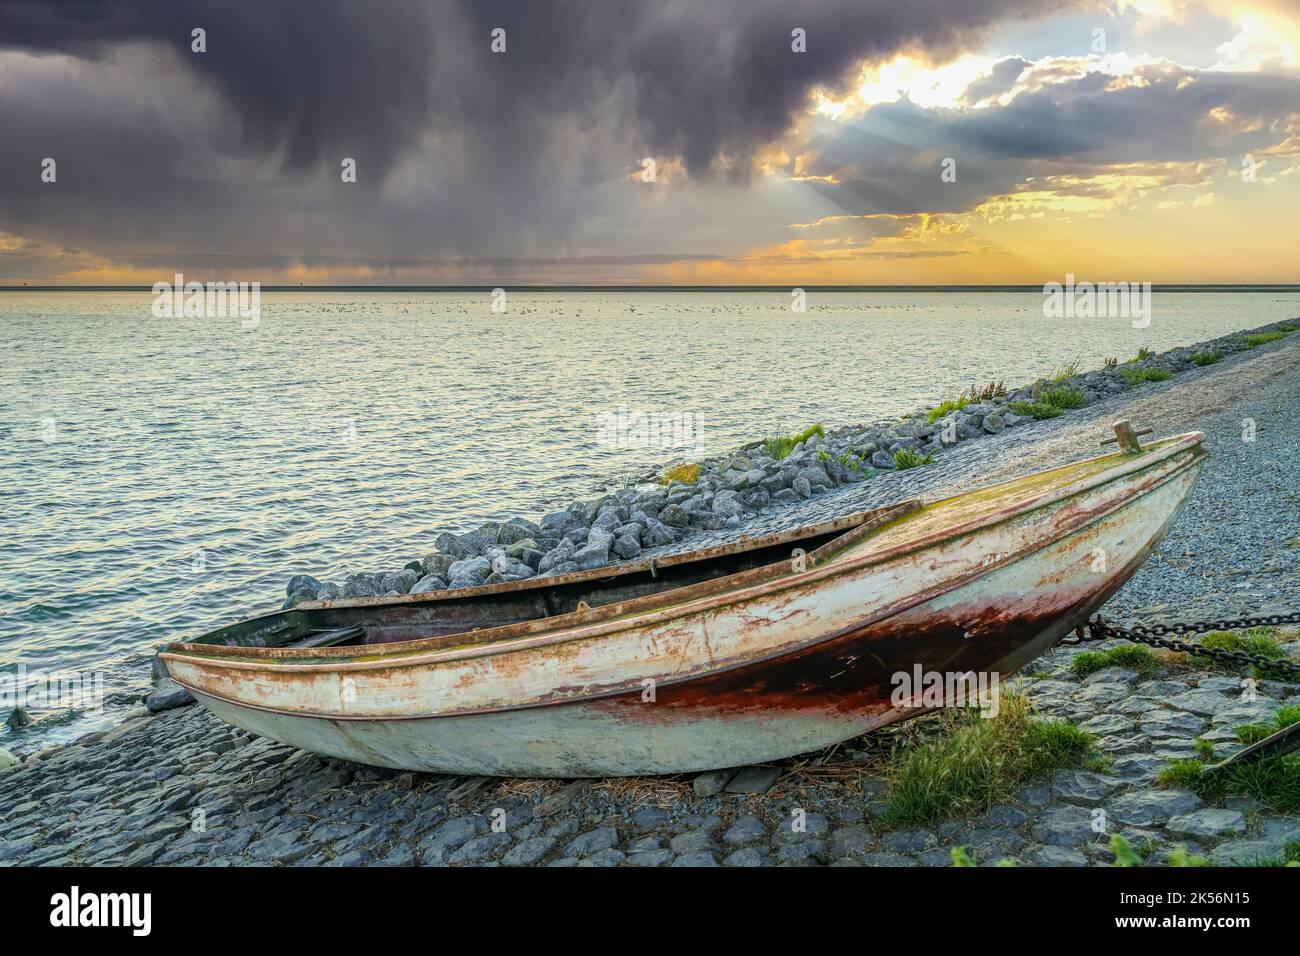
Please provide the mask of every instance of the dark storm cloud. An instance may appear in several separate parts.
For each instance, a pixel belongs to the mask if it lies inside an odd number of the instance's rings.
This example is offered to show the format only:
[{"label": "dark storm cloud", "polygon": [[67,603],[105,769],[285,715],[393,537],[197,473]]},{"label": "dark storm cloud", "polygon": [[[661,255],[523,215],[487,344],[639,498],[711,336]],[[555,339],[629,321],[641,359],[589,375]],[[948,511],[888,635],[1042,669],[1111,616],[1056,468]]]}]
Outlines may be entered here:
[{"label": "dark storm cloud", "polygon": [[[220,0],[12,0],[0,5],[0,47],[100,59],[111,56],[115,47],[128,42],[155,43],[175,51],[183,67],[215,85],[240,118],[241,132],[254,149],[285,148],[284,165],[294,171],[317,161],[322,152],[342,142],[373,145],[380,164],[419,133],[419,123],[428,111],[431,93],[426,78],[431,67],[432,16],[427,6],[415,3],[323,2],[316,0],[265,0],[261,3]],[[198,26],[206,31],[206,53],[191,52],[191,31]]]},{"label": "dark storm cloud", "polygon": [[[509,144],[518,156],[517,124],[591,109],[617,87],[625,90],[629,117],[651,150],[680,154],[698,172],[724,152],[740,159],[782,131],[812,85],[837,82],[856,61],[918,43],[940,56],[1002,16],[1024,16],[1070,5],[1062,0],[824,0],[793,6],[781,0],[720,0],[711,3],[586,0],[530,3],[496,0],[420,3],[403,0],[269,0],[259,2],[144,0],[13,0],[0,6],[0,46],[99,58],[124,41],[152,41],[176,49],[186,67],[214,83],[240,116],[246,135],[262,146],[284,144],[287,167],[300,168],[343,145],[368,144],[382,168],[432,121],[454,121],[494,148]],[[489,33],[498,26],[507,30],[508,56],[495,56],[488,48]],[[807,32],[808,53],[791,54],[791,30],[797,26]],[[207,29],[207,53],[190,53],[190,30]]]},{"label": "dark storm cloud", "polygon": [[[1142,85],[1099,72],[1019,92],[1006,106],[973,110],[925,109],[907,100],[877,106],[853,124],[814,137],[808,148],[818,157],[806,170],[812,175],[836,175],[837,182],[820,184],[815,188],[848,214],[966,211],[992,196],[1004,195],[1035,176],[1042,189],[1044,176],[1089,177],[1110,172],[1140,172],[1142,167],[1180,182],[1177,170],[1160,170],[1161,164],[1236,163],[1249,152],[1260,152],[1300,132],[1300,76],[1293,74],[1239,73],[1187,70],[1167,63],[1141,69]],[[1103,195],[1108,187],[1097,182],[1049,187],[1073,195]],[[956,160],[957,182],[941,182],[940,161],[947,156]],[[973,84],[965,99],[974,101],[990,94],[988,80]],[[1006,67],[1019,76],[1024,66]]]}]

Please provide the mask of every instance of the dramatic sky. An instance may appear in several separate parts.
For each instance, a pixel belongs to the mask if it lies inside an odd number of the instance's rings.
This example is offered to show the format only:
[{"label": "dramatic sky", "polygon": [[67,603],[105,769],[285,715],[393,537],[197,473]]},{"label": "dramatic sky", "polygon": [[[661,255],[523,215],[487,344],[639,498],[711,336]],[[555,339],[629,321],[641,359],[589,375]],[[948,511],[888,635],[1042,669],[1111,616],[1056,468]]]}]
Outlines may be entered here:
[{"label": "dramatic sky", "polygon": [[[795,285],[879,283],[1040,283],[1064,277],[1163,282],[1300,282],[1300,1],[1252,0],[520,0],[6,0],[0,4],[0,284],[152,283],[181,270],[187,278],[318,284],[729,283]],[[206,30],[206,51],[192,50],[194,28]],[[344,160],[356,161],[356,182],[343,182]],[[494,29],[505,30],[505,52],[492,51]]]}]

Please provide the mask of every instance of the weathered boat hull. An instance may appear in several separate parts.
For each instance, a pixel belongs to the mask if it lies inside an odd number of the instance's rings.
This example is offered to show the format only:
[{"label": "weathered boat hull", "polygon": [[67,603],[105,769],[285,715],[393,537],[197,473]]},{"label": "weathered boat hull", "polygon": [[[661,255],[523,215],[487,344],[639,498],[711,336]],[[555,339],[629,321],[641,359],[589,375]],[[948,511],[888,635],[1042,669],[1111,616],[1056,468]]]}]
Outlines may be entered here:
[{"label": "weathered boat hull", "polygon": [[[707,585],[684,589],[690,600],[648,610],[640,602],[591,612],[559,631],[545,625],[503,629],[503,639],[449,648],[399,644],[383,655],[341,648],[310,658],[249,659],[246,651],[190,645],[164,656],[173,675],[216,715],[244,729],[312,751],[380,766],[456,773],[559,777],[632,775],[701,770],[764,761],[825,747],[916,711],[922,699],[894,695],[901,675],[970,673],[1005,677],[1052,646],[1105,602],[1139,566],[1167,529],[1194,485],[1203,454],[1196,434],[1172,441],[1163,452],[1094,467],[1084,478],[1007,506],[986,492],[958,498],[940,508],[856,543],[827,562],[747,587],[710,593]],[[976,514],[975,526],[935,531],[965,514]]]}]

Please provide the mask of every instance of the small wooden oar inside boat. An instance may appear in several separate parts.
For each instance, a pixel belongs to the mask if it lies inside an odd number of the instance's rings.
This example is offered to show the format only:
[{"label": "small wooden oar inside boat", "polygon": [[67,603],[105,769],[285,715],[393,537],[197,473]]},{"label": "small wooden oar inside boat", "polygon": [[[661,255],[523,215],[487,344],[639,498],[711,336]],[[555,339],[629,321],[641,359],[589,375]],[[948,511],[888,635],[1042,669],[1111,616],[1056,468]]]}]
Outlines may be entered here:
[{"label": "small wooden oar inside boat", "polygon": [[354,626],[310,632],[307,636],[293,640],[283,646],[298,648],[311,648],[333,646],[356,642],[364,639],[366,627],[359,625]]}]

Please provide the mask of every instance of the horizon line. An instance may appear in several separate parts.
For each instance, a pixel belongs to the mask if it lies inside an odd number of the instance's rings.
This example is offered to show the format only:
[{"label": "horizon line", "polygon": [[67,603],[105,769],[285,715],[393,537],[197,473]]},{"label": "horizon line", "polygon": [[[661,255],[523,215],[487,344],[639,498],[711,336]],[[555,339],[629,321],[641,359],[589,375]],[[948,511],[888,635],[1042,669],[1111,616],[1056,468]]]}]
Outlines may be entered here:
[{"label": "horizon line", "polygon": [[[850,285],[694,284],[520,284],[514,285],[446,284],[385,285],[381,284],[262,285],[258,285],[263,292],[492,292],[495,288],[523,292],[788,292],[796,288],[811,292],[1042,292],[1042,284],[871,284]],[[1176,283],[1150,283],[1153,291],[1300,291],[1300,282],[1226,283]],[[0,292],[127,292],[153,294],[152,285],[0,285]],[[232,280],[203,280],[214,282],[228,282]]]}]

